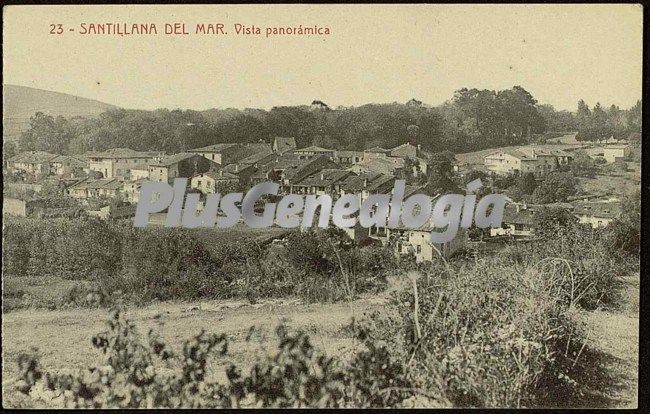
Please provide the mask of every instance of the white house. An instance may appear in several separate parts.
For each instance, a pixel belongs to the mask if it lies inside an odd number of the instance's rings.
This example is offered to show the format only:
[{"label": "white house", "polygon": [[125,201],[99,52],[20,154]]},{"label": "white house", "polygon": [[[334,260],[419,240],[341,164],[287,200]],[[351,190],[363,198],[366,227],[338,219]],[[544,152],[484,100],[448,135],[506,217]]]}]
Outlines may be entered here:
[{"label": "white house", "polygon": [[498,174],[506,174],[518,172],[523,174],[531,172],[536,176],[540,176],[555,170],[563,165],[569,164],[573,157],[571,154],[561,150],[551,150],[540,148],[527,148],[524,147],[513,150],[500,150],[492,153],[484,157],[484,163],[487,169],[492,172]]},{"label": "white house", "polygon": [[594,228],[600,228],[605,227],[611,223],[616,218],[621,214],[621,203],[596,201],[594,202],[581,202],[575,203],[574,214],[578,219],[579,223],[589,224]]},{"label": "white house", "polygon": [[617,145],[608,145],[604,147],[603,152],[603,156],[608,163],[612,163],[618,161],[625,160],[630,154],[630,146],[626,144],[621,144]]}]

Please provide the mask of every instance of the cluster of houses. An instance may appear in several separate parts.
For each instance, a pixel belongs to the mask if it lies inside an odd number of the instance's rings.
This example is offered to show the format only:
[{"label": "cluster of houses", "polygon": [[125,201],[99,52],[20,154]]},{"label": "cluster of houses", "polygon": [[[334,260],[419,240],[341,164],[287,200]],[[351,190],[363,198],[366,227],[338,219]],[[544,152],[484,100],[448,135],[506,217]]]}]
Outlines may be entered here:
[{"label": "cluster of houses", "polygon": [[[427,155],[417,146],[407,143],[388,149],[377,147],[361,151],[341,151],[312,146],[297,148],[294,137],[276,137],[272,143],[220,143],[171,155],[148,151],[137,151],[127,148],[116,148],[75,157],[39,152],[24,152],[7,160],[6,167],[9,173],[45,178],[56,176],[63,182],[62,195],[78,200],[82,206],[97,199],[118,200],[123,203],[137,204],[142,183],[148,181],[172,183],[175,178],[188,177],[188,192],[197,192],[203,195],[246,189],[261,182],[274,181],[279,183],[281,193],[329,195],[335,200],[344,194],[358,194],[361,203],[371,194],[391,192],[396,178],[408,174],[416,176],[427,173]],[[399,234],[397,250],[403,253],[411,250],[418,261],[431,260],[435,253],[428,237],[421,237],[427,229],[409,230],[405,228],[391,229],[367,229],[358,227],[349,230],[350,236],[360,243],[387,243],[390,232]],[[452,254],[462,242],[456,242],[435,247],[446,255]],[[407,186],[407,196],[422,189],[414,186]],[[21,212],[28,210],[23,203]],[[101,210],[104,217],[109,214]]]},{"label": "cluster of houses", "polygon": [[526,203],[517,203],[513,202],[506,204],[501,228],[490,228],[490,236],[505,236],[520,239],[529,239],[534,237],[535,215],[540,209],[552,207],[564,209],[574,215],[578,223],[589,224],[592,228],[602,228],[607,226],[621,214],[621,204],[619,199],[615,198],[593,201],[587,200],[580,200],[569,203],[557,203],[541,205],[530,205]]},{"label": "cluster of houses", "polygon": [[[491,153],[484,157],[484,165],[487,171],[497,174],[506,174],[519,173],[521,174],[532,173],[539,178],[550,172],[569,164],[572,160],[573,156],[570,152],[560,149],[555,149],[540,147],[522,147],[514,149],[499,150]],[[612,163],[620,161],[625,161],[630,156],[631,148],[628,143],[615,143],[593,148],[589,148],[588,155],[595,159],[601,158],[607,163]]]},{"label": "cluster of houses", "polygon": [[[7,172],[38,177],[57,177],[63,195],[78,200],[81,206],[100,199],[119,201],[121,205],[133,205],[138,202],[141,184],[147,181],[172,183],[175,178],[188,177],[188,193],[197,192],[203,195],[244,190],[264,181],[279,182],[281,193],[329,195],[335,200],[345,194],[358,194],[361,203],[371,194],[390,192],[397,177],[426,175],[428,155],[415,145],[407,143],[388,149],[376,147],[361,151],[335,150],[312,146],[297,148],[294,137],[276,137],[272,143],[220,143],[171,155],[153,151],[137,151],[127,148],[115,148],[104,151],[87,153],[82,156],[66,156],[37,151],[20,153],[6,161]],[[396,250],[401,253],[413,253],[418,261],[432,260],[437,255],[449,256],[462,247],[467,239],[466,233],[461,231],[454,241],[438,246],[432,245],[428,236],[431,228],[420,229],[354,228],[347,231],[359,244],[376,243],[386,244],[391,236],[397,240]],[[485,167],[491,174],[532,173],[539,178],[571,162],[573,157],[570,152],[553,149],[523,147],[512,150],[498,150],[484,157]],[[540,207],[509,202],[506,209],[502,228],[491,229],[491,236],[528,237],[533,235],[534,212]],[[580,222],[588,223],[595,227],[603,227],[616,217],[620,208],[616,202],[583,202],[568,205]],[[605,158],[613,162],[628,155],[627,149],[619,150],[620,145],[606,147]],[[112,212],[103,208],[94,214],[103,217],[114,215],[120,217],[133,213],[133,208]],[[422,187],[407,186],[405,196],[424,191]],[[15,208],[22,213],[30,209],[24,204]]]},{"label": "cluster of houses", "polygon": [[[541,179],[547,174],[571,163],[573,155],[565,150],[529,147],[523,147],[515,149],[499,150],[491,153],[484,157],[484,165],[486,170],[493,174],[499,175],[532,173],[536,178]],[[573,214],[579,223],[589,224],[594,228],[605,227],[620,215],[620,200],[613,198],[596,200],[577,200],[571,203],[555,203],[552,207],[565,209]],[[511,202],[506,205],[504,213],[503,224],[501,228],[494,228],[490,230],[490,236],[506,236],[518,238],[529,238],[534,236],[535,213],[541,209],[550,205],[532,205]],[[630,146],[626,143],[615,143],[606,145],[588,153],[593,158],[603,158],[607,164],[627,160],[630,154]]]}]

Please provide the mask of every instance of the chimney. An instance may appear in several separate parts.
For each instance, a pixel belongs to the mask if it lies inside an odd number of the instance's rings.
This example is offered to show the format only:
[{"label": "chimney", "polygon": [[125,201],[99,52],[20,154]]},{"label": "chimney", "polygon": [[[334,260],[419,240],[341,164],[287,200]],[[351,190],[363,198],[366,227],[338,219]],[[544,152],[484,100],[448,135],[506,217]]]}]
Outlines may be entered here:
[{"label": "chimney", "polygon": [[223,170],[220,170],[219,172],[219,176],[222,177],[223,177]]},{"label": "chimney", "polygon": [[321,172],[320,179],[322,182],[324,179],[324,174],[325,173]]},{"label": "chimney", "polygon": [[517,203],[515,204],[516,210],[517,213],[520,212],[520,205],[521,204]]},{"label": "chimney", "polygon": [[366,188],[368,184],[368,179],[366,178],[364,178],[363,183],[363,187]]},{"label": "chimney", "polygon": [[238,172],[238,164],[235,164],[235,170],[233,171]]}]

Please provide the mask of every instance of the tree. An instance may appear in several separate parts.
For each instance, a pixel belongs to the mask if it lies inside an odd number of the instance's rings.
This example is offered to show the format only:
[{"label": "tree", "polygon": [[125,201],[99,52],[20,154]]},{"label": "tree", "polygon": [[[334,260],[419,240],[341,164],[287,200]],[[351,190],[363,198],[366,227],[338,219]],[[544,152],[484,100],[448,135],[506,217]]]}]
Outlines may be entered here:
[{"label": "tree", "polygon": [[516,178],[515,184],[508,189],[509,196],[517,201],[522,200],[529,198],[533,193],[537,187],[537,182],[535,178],[533,173],[526,173]]},{"label": "tree", "polygon": [[543,206],[534,213],[533,228],[535,235],[544,238],[555,236],[560,228],[566,228],[576,223],[577,221],[576,217],[567,209],[559,207],[551,207]]},{"label": "tree", "polygon": [[534,191],[532,195],[532,198],[535,203],[544,204],[567,201],[567,198],[573,196],[577,193],[576,181],[572,174],[568,172],[552,172],[542,181]]},{"label": "tree", "polygon": [[640,241],[641,213],[641,198],[640,191],[636,191],[632,196],[626,198],[622,203],[620,216],[613,221],[607,228],[609,233],[608,235],[611,241],[611,245],[618,250],[628,254],[635,255],[639,255]]},{"label": "tree", "polygon": [[426,187],[427,191],[433,194],[439,194],[459,190],[453,180],[453,163],[455,159],[454,154],[448,151],[444,151],[432,155],[428,162],[427,170],[428,176],[428,183]]},{"label": "tree", "polygon": [[580,150],[574,152],[574,156],[573,160],[569,166],[570,171],[577,177],[583,177],[592,178],[595,176],[597,169],[595,162],[585,151]]},{"label": "tree", "polygon": [[21,134],[19,144],[21,151],[43,151],[52,153],[67,154],[68,144],[75,134],[73,128],[67,119],[61,116],[55,118],[42,112],[38,112],[30,118],[29,128]]}]

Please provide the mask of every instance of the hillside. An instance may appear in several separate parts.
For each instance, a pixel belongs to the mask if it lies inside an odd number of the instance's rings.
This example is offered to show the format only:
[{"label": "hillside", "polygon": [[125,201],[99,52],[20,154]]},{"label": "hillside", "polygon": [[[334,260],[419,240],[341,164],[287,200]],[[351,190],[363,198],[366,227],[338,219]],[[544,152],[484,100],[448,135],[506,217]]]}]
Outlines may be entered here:
[{"label": "hillside", "polygon": [[18,138],[21,132],[28,127],[29,119],[33,114],[39,111],[54,116],[73,117],[77,116],[86,117],[96,117],[101,113],[116,106],[94,100],[61,93],[21,86],[4,84],[3,89],[3,119],[4,127],[3,138],[13,140]]}]

